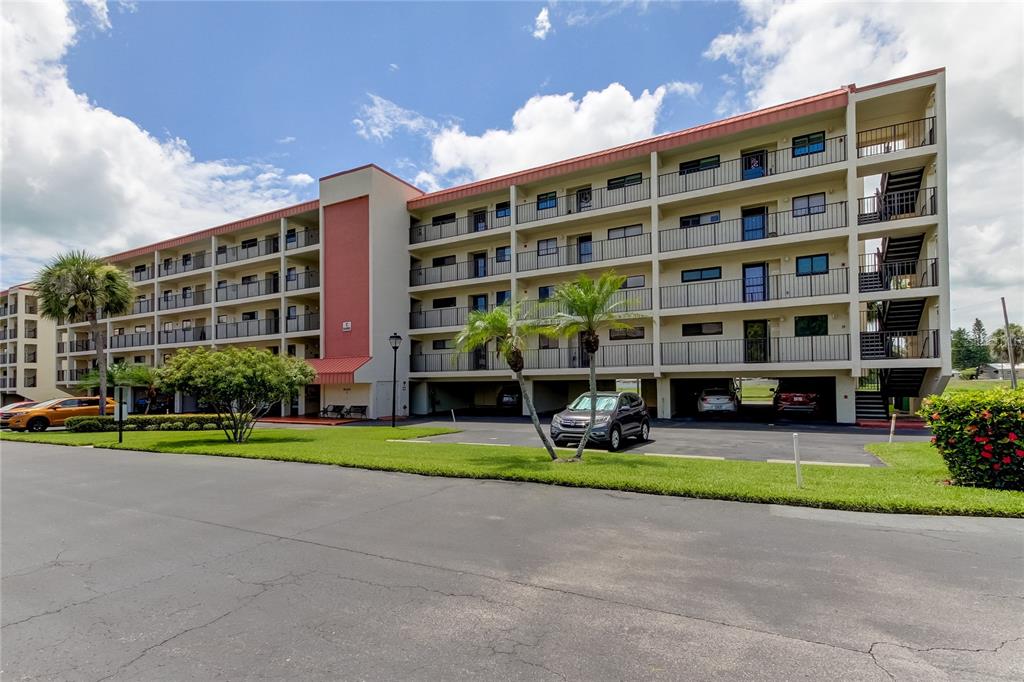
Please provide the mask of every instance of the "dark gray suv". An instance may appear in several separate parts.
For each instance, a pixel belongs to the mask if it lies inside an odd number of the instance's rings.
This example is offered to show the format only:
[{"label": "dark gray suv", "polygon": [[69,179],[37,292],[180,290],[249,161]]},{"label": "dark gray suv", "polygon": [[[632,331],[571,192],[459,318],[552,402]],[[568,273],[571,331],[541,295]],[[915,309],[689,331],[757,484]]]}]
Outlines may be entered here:
[{"label": "dark gray suv", "polygon": [[[648,441],[650,433],[650,421],[646,405],[638,394],[630,392],[597,392],[596,397],[596,418],[589,440],[594,443],[605,445],[611,451],[619,450],[625,438],[634,437],[641,441]],[[564,410],[553,416],[550,429],[552,439],[557,446],[571,442],[579,442],[590,419],[590,393],[581,395]]]}]

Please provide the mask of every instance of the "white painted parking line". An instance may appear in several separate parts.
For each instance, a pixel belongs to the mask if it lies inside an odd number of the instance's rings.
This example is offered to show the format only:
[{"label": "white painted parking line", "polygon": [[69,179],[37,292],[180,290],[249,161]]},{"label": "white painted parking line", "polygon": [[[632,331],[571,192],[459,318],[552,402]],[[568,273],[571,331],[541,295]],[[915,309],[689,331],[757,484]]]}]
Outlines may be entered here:
[{"label": "white painted parking line", "polygon": [[[828,462],[822,461],[809,461],[801,459],[801,465],[817,465],[828,466],[849,467],[870,468],[870,464],[864,463]],[[785,464],[795,465],[794,459],[767,459],[766,463]]]},{"label": "white painted parking line", "polygon": [[666,457],[680,458],[697,459],[709,460],[724,461],[726,458],[722,456],[704,456],[698,455],[676,454],[650,453],[640,453],[647,456]]},{"label": "white painted parking line", "polygon": [[479,445],[486,446],[507,447],[511,447],[511,444],[499,443],[488,443],[466,442],[458,442],[455,444],[468,445]]},{"label": "white painted parking line", "polygon": [[433,442],[428,440],[422,439],[387,439],[386,442],[401,443],[431,443]]}]

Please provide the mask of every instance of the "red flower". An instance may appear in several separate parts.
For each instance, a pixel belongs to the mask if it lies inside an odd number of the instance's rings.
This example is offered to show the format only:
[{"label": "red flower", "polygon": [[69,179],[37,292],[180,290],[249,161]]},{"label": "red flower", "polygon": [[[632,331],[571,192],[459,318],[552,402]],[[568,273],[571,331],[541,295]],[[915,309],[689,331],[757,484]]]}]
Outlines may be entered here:
[{"label": "red flower", "polygon": [[984,458],[988,459],[992,458],[992,453],[987,451],[983,451],[979,454]]},{"label": "red flower", "polygon": [[940,418],[940,414],[936,412],[931,415],[931,419],[934,421],[938,421]]},{"label": "red flower", "polygon": [[956,439],[951,437],[951,438],[948,439],[948,444],[952,445],[956,443]]},{"label": "red flower", "polygon": [[1002,463],[1006,464],[1010,464],[1011,462],[1011,458],[1008,456],[1004,456],[1002,459]]},{"label": "red flower", "polygon": [[935,443],[936,445],[937,440],[936,436],[932,436],[930,440],[930,443],[934,445]]},{"label": "red flower", "polygon": [[994,449],[993,448],[992,444],[987,444],[983,446],[983,448],[984,450],[990,452]]},{"label": "red flower", "polygon": [[1016,448],[1015,453],[1017,457],[1024,457],[1024,449],[1017,449]]},{"label": "red flower", "polygon": [[1018,437],[1017,436],[1014,432],[1010,432],[1007,436],[1008,440],[1012,442],[1016,441]]},{"label": "red flower", "polygon": [[983,410],[985,411],[982,411],[981,416],[985,419],[990,419],[991,417],[991,412],[987,410]]},{"label": "red flower", "polygon": [[988,439],[987,437],[975,437],[974,440],[978,443],[985,443],[989,440]]},{"label": "red flower", "polygon": [[999,471],[997,470],[1001,469],[1001,464],[997,462],[992,465],[992,467],[993,469]]},{"label": "red flower", "polygon": [[[965,427],[965,431],[969,433],[973,433],[977,431],[978,427],[972,424]],[[1024,417],[1024,415],[1021,416]]]}]

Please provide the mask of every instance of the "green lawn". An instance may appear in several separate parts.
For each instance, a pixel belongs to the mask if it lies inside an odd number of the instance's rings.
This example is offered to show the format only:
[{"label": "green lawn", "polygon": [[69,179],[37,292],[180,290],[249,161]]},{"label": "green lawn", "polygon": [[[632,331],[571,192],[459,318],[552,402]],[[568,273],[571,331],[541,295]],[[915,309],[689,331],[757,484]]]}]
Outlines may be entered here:
[{"label": "green lawn", "polygon": [[883,512],[1011,516],[1024,517],[1024,493],[955,487],[943,484],[948,474],[939,456],[925,443],[876,444],[868,447],[890,465],[886,468],[804,467],[804,489],[796,489],[792,466],[742,461],[694,460],[587,451],[583,464],[553,464],[541,449],[388,441],[395,438],[419,438],[452,430],[411,427],[343,427],[310,430],[257,428],[248,444],[231,444],[218,432],[128,432],[124,444],[118,447],[116,433],[74,434],[59,432],[36,434],[3,432],[2,440],[32,441],[68,445],[86,445],[139,450],[296,461],[443,476],[500,479],[706,498]]},{"label": "green lawn", "polygon": [[973,380],[965,380],[955,377],[948,382],[945,392],[975,391],[980,391],[998,388],[1010,388],[1012,383],[1008,380],[985,380],[981,379]]}]

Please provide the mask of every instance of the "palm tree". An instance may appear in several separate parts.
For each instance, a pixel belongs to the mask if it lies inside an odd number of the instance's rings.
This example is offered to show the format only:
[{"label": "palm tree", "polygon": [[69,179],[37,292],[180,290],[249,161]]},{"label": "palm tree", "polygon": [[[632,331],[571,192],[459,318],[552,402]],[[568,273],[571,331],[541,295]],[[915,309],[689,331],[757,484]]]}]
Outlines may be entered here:
[{"label": "palm tree", "polygon": [[475,310],[469,313],[466,325],[456,338],[456,344],[461,351],[466,352],[485,347],[492,340],[496,341],[498,351],[515,375],[520,387],[522,398],[537,432],[548,453],[552,460],[559,459],[547,434],[541,425],[529,391],[522,374],[524,365],[523,350],[525,343],[523,334],[528,328],[518,321],[518,307],[506,304],[488,310]]},{"label": "palm tree", "polygon": [[[159,375],[156,369],[147,365],[115,362],[107,368],[107,384],[114,386],[136,387],[145,389],[147,402],[144,413],[148,414],[155,398],[159,392],[158,379]],[[88,389],[97,389],[100,384],[100,374],[98,370],[94,369],[81,378],[80,385]]]},{"label": "palm tree", "polygon": [[590,419],[572,460],[577,461],[582,459],[583,452],[596,418],[596,395],[597,391],[595,355],[599,348],[599,330],[606,328],[627,328],[631,326],[623,321],[622,309],[628,305],[629,301],[621,297],[621,288],[626,278],[608,270],[595,280],[582,274],[576,279],[558,286],[552,298],[560,309],[553,317],[550,324],[539,330],[546,336],[570,339],[579,337],[582,348],[587,354],[589,371]]},{"label": "palm tree", "polygon": [[[989,338],[989,346],[996,361],[1009,362],[1009,354],[1007,340],[1007,335],[1005,327],[998,327]],[[1013,347],[1015,364],[1021,362],[1024,351],[1024,329],[1020,325],[1013,323],[1009,324],[1011,342]]]},{"label": "palm tree", "polygon": [[68,323],[87,322],[94,345],[96,366],[99,374],[99,409],[101,415],[105,413],[107,393],[107,373],[105,324],[100,322],[101,315],[115,316],[127,313],[132,303],[133,285],[127,274],[115,266],[81,251],[72,251],[58,256],[40,271],[34,283],[39,301],[39,313],[44,317],[55,321]]}]

